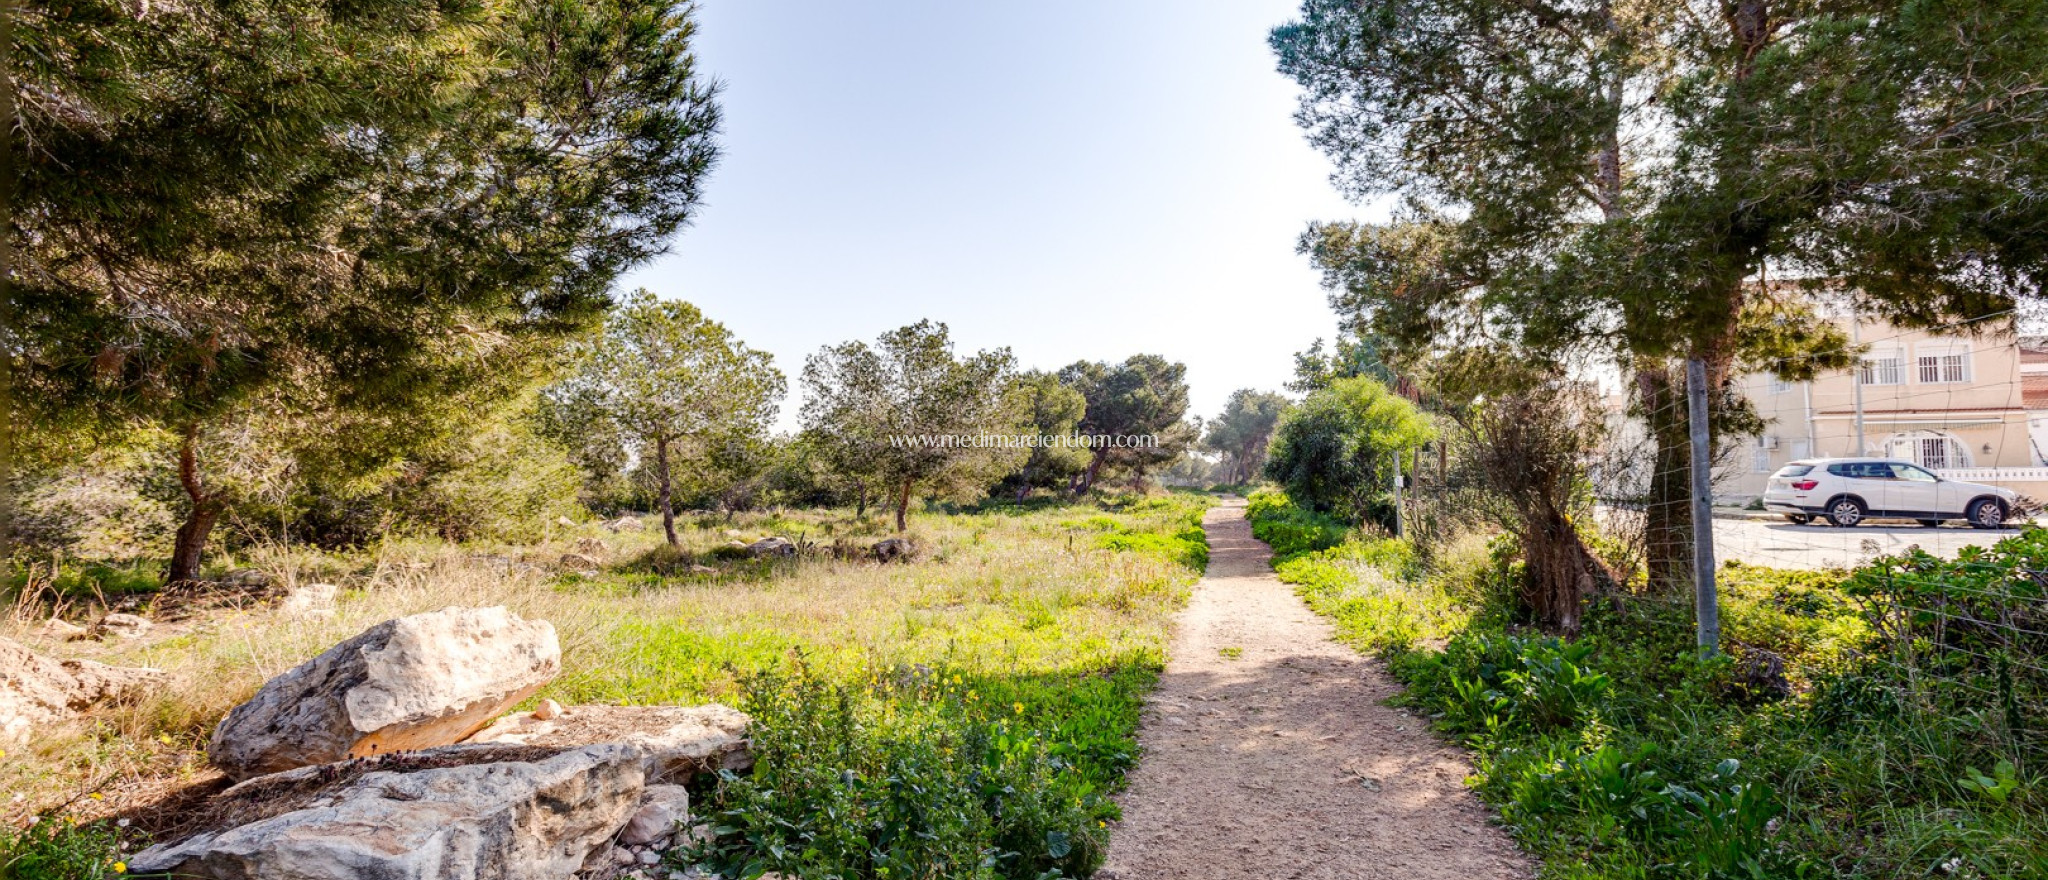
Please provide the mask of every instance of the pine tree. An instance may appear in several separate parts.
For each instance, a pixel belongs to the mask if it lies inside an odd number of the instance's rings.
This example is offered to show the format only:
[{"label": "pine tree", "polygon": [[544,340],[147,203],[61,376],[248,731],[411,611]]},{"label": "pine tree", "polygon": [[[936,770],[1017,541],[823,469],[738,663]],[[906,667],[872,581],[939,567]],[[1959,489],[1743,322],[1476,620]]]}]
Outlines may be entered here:
[{"label": "pine tree", "polygon": [[694,69],[690,8],[640,0],[593,0],[488,6],[415,0],[144,3],[86,2],[27,6],[14,26],[14,97],[22,116],[11,153],[18,175],[7,283],[17,329],[9,347],[18,401],[40,431],[158,425],[183,438],[178,470],[190,502],[167,575],[172,582],[197,577],[207,537],[232,500],[207,482],[200,441],[207,428],[258,402],[299,413],[348,412],[394,421],[422,417],[427,402],[526,369],[517,362],[600,318],[613,277],[659,252],[690,215],[716,153],[714,88]]}]

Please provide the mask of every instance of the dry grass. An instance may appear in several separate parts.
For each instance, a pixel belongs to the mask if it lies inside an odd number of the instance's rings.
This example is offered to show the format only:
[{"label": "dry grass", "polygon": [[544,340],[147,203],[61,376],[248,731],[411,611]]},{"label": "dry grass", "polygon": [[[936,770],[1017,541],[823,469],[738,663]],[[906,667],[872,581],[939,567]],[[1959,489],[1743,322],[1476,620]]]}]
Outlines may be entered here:
[{"label": "dry grass", "polygon": [[[56,807],[90,818],[161,800],[168,792],[213,778],[202,753],[213,724],[268,679],[381,620],[453,605],[504,605],[524,616],[552,621],[563,640],[565,675],[538,696],[570,701],[648,704],[696,702],[731,697],[735,672],[777,662],[796,648],[818,665],[850,672],[940,662],[971,669],[1052,671],[1089,668],[1161,656],[1168,616],[1181,604],[1196,572],[1158,556],[1100,549],[1083,519],[1101,511],[1073,506],[1025,512],[917,516],[911,526],[920,557],[907,566],[843,560],[822,552],[775,562],[715,558],[735,529],[743,540],[778,533],[826,544],[880,537],[880,521],[854,522],[843,510],[680,522],[683,554],[663,549],[659,521],[649,517],[646,530],[613,534],[593,524],[564,529],[537,545],[480,547],[397,540],[353,554],[324,554],[301,548],[258,548],[245,561],[289,585],[326,581],[344,587],[332,616],[288,617],[268,602],[222,607],[159,627],[143,640],[55,643],[40,637],[20,614],[0,632],[49,654],[165,669],[171,683],[138,705],[111,708],[83,726],[45,736],[24,753],[0,757],[0,816],[15,822]],[[1178,498],[1114,515],[1126,527],[1173,532],[1202,501]],[[603,540],[605,570],[584,574],[562,572],[555,563],[584,539]],[[691,563],[714,567],[714,573],[688,573]]]}]

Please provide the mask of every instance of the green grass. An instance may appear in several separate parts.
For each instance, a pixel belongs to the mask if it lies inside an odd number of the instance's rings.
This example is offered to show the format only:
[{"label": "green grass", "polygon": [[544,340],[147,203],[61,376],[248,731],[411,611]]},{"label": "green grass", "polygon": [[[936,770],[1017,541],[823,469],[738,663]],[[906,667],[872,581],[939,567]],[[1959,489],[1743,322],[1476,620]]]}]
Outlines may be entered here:
[{"label": "green grass", "polygon": [[[1100,859],[1114,791],[1135,758],[1138,709],[1163,665],[1169,623],[1208,557],[1198,523],[1208,497],[1178,493],[1156,498],[917,513],[909,534],[920,550],[914,563],[886,565],[822,552],[838,540],[858,549],[890,532],[879,519],[857,520],[840,510],[680,521],[682,548],[666,548],[658,527],[615,535],[587,525],[565,530],[540,544],[455,546],[433,541],[393,541],[358,553],[321,553],[297,546],[250,553],[254,564],[287,582],[330,581],[346,587],[332,618],[283,618],[267,608],[223,608],[202,628],[165,641],[37,644],[53,654],[164,667],[172,680],[153,700],[104,714],[94,727],[41,741],[21,760],[0,761],[0,786],[28,797],[0,807],[17,824],[35,811],[104,828],[84,791],[105,789],[109,803],[200,772],[206,735],[222,714],[272,675],[385,618],[457,604],[499,604],[554,623],[564,644],[564,674],[535,696],[569,703],[682,704],[723,700],[755,715],[760,759],[754,775],[699,787],[698,808],[733,830],[704,853],[721,864],[812,876],[1032,878],[1085,875]],[[771,534],[807,537],[821,551],[791,561],[723,560],[718,548]],[[553,561],[590,537],[605,542],[604,568],[587,574],[553,571]]]},{"label": "green grass", "polygon": [[122,849],[123,843],[131,843],[135,836],[108,822],[81,823],[55,816],[20,829],[0,824],[0,880],[101,880],[123,876],[127,870]]},{"label": "green grass", "polygon": [[1276,566],[1303,554],[1335,548],[1351,537],[1352,527],[1336,519],[1295,505],[1282,490],[1265,488],[1254,492],[1248,497],[1247,516],[1252,525],[1254,536],[1271,547]]},{"label": "green grass", "polygon": [[[1629,595],[1590,602],[1583,634],[1570,643],[1514,628],[1507,587],[1520,572],[1511,543],[1453,545],[1421,567],[1400,543],[1357,538],[1281,560],[1277,568],[1354,646],[1383,655],[1408,689],[1396,702],[1435,717],[1438,728],[1474,751],[1472,782],[1550,878],[2048,877],[2048,674],[2048,639],[2028,640],[2042,591],[2030,572],[2048,568],[2048,532],[2032,531],[1950,563],[1916,553],[1853,572],[1791,572],[1732,564],[1721,571],[1724,641],[1730,654],[1702,661],[1694,649],[1689,603]],[[1782,658],[1789,698],[1758,690],[1745,670],[1766,654]],[[1299,523],[1282,499],[1268,499],[1267,515]],[[1968,624],[1968,620],[2015,620],[2018,631]],[[1910,630],[1896,643],[1882,639],[1879,624]],[[1928,608],[1947,608],[1947,627]]]}]

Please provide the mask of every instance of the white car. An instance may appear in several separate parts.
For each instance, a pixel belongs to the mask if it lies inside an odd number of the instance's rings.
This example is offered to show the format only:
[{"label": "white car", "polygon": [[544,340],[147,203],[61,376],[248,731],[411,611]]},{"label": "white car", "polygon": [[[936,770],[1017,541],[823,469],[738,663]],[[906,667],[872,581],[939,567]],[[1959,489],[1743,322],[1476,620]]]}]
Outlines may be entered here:
[{"label": "white car", "polygon": [[1874,517],[1912,519],[1932,528],[1949,519],[1963,519],[1975,528],[1999,528],[2016,507],[2018,493],[2004,488],[1943,478],[1911,462],[1879,458],[1806,459],[1789,463],[1772,475],[1762,499],[1766,510],[1779,513],[1798,525],[1822,516],[1835,525],[1849,528]]}]

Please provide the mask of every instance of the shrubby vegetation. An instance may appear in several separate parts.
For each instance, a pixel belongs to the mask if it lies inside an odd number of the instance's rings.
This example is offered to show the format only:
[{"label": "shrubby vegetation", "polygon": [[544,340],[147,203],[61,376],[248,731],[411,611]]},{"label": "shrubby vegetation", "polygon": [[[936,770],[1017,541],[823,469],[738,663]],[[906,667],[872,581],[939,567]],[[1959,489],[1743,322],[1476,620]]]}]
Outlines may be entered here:
[{"label": "shrubby vegetation", "polygon": [[[1693,644],[1689,605],[1613,591],[1592,598],[1580,636],[1567,642],[1533,627],[1516,582],[1530,575],[1513,540],[1464,538],[1423,565],[1405,541],[1353,533],[1340,544],[1279,559],[1276,569],[1353,644],[1384,656],[1409,690],[1399,699],[1477,752],[1475,785],[1552,877],[1752,878],[1761,877],[2036,876],[2048,868],[2047,740],[2039,732],[2048,718],[2048,643],[2037,637],[2041,592],[2030,573],[2048,565],[2048,531],[2032,530],[1949,563],[1918,553],[1879,560],[1853,572],[1788,572],[1738,565],[1723,568],[1724,636],[1733,654],[1703,659]],[[1280,535],[1307,514],[1271,492],[1252,506],[1255,526]]]},{"label": "shrubby vegetation", "polygon": [[[332,551],[271,544],[256,561],[283,579],[340,583],[344,592],[333,617],[286,617],[253,602],[214,610],[214,625],[179,637],[174,650],[112,644],[103,656],[115,662],[150,661],[166,669],[171,681],[144,703],[114,709],[90,730],[36,742],[30,754],[0,764],[0,786],[28,797],[0,808],[10,825],[34,811],[67,804],[37,827],[57,830],[193,772],[214,722],[276,669],[288,667],[379,620],[453,604],[499,604],[555,624],[565,645],[564,676],[534,696],[570,703],[665,704],[725,700],[755,714],[758,763],[751,775],[699,781],[694,802],[722,828],[702,854],[722,865],[841,877],[961,876],[1012,877],[1082,876],[1100,862],[1115,789],[1135,759],[1138,710],[1164,662],[1168,625],[1207,553],[1197,522],[1209,499],[1190,493],[1071,502],[1053,499],[945,513],[912,512],[909,534],[920,550],[913,565],[884,565],[834,552],[888,535],[888,524],[841,510],[680,517],[676,547],[657,529],[611,533],[587,525],[560,529],[537,545],[394,538],[368,548]],[[47,857],[77,877],[113,865],[113,826],[89,820],[78,834],[9,838],[0,859]],[[770,533],[806,538],[794,559],[726,559],[730,528],[747,538]],[[596,571],[556,572],[552,560],[590,538],[610,544],[609,564]],[[121,838],[133,845],[151,830],[140,817]]]},{"label": "shrubby vegetation", "polygon": [[1371,378],[1361,376],[1338,379],[1312,394],[1278,420],[1264,468],[1264,476],[1282,485],[1297,502],[1314,510],[1356,523],[1369,521],[1390,528],[1395,518],[1390,500],[1400,460],[1434,438],[1434,429],[1412,403]]}]

